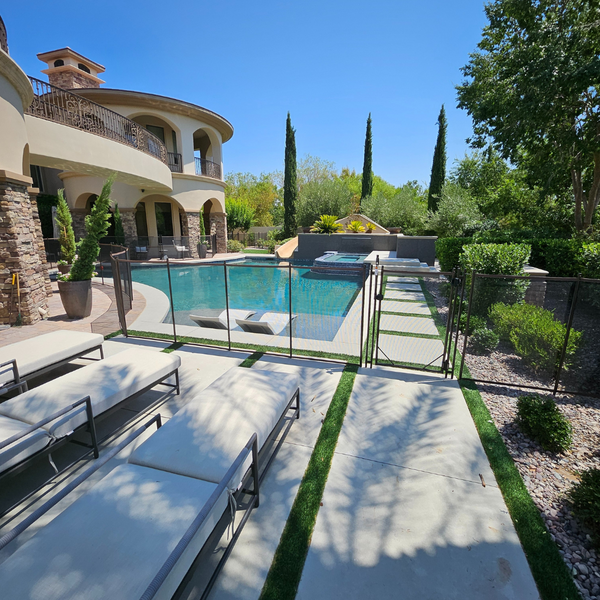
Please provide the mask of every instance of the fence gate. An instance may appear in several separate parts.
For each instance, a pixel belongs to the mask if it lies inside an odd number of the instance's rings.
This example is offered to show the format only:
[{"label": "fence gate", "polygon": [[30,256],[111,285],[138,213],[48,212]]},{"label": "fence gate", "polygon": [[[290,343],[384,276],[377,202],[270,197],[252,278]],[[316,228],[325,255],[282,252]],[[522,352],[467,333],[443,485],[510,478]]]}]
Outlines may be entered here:
[{"label": "fence gate", "polygon": [[[366,366],[383,365],[442,373],[446,376],[453,375],[456,352],[456,345],[453,338],[460,317],[461,297],[464,293],[463,279],[455,270],[450,273],[438,272],[417,273],[397,267],[376,264],[370,274],[366,312],[369,325],[366,346]],[[448,298],[447,308],[438,313],[434,299],[443,295]]]}]

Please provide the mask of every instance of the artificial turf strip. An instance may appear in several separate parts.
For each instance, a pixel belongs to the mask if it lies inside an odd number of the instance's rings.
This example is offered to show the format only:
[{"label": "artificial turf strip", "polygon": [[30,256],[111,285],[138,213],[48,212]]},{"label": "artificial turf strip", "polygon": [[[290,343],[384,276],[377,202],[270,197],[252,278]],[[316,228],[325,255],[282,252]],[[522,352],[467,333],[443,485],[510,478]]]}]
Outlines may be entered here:
[{"label": "artificial turf strip", "polygon": [[259,600],[294,600],[300,582],[305,561],[334,453],[342,426],[358,368],[357,365],[346,365],[324,420],[321,430],[286,523],[260,596]]},{"label": "artificial turf strip", "polygon": [[184,345],[182,342],[175,342],[166,348],[161,351],[161,352],[166,353],[171,353]]},{"label": "artificial turf strip", "polygon": [[252,354],[243,361],[239,366],[239,367],[250,368],[259,360],[264,356],[264,352],[255,352]]},{"label": "artificial turf strip", "polygon": [[[359,359],[357,356],[299,349],[294,349],[293,354],[293,358],[312,357],[337,360],[352,364],[357,364]],[[232,345],[232,350],[240,349],[243,350],[253,350],[259,352],[289,356],[289,347],[273,347],[261,345],[234,342]],[[224,348],[228,348],[228,341],[214,340],[207,338],[200,338],[185,336],[178,336],[178,340],[187,345],[187,343],[208,346]],[[136,337],[144,339],[153,339],[173,341],[173,335],[158,333],[133,330],[128,330],[128,335],[132,337]]]},{"label": "artificial turf strip", "polygon": [[122,334],[122,330],[118,330],[114,332],[106,335],[104,336],[104,340],[108,340]]},{"label": "artificial turf strip", "polygon": [[462,391],[509,511],[539,591],[542,600],[580,600],[581,598],[568,569],[549,533],[546,528],[539,511],[528,492],[519,472],[508,451],[474,382],[461,380]]}]

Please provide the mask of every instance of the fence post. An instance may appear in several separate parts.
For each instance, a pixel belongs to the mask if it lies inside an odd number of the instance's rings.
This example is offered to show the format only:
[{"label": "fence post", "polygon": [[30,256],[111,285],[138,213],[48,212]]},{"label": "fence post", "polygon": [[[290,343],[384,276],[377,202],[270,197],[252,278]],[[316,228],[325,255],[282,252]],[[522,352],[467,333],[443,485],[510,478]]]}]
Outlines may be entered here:
[{"label": "fence post", "polygon": [[384,267],[382,264],[381,269],[381,282],[379,288],[379,292],[376,298],[378,301],[378,313],[376,327],[376,336],[377,344],[375,350],[375,364],[378,364],[379,343],[381,312],[381,305],[383,298],[384,272]]},{"label": "fence post", "polygon": [[120,274],[120,268],[118,260],[111,256],[110,258],[113,271],[113,288],[115,295],[115,300],[117,307],[117,313],[122,333],[128,338],[126,319],[123,303],[123,297]]},{"label": "fence post", "polygon": [[574,289],[570,307],[566,330],[564,342],[555,376],[555,384],[553,394],[555,397],[557,393],[566,355],[567,348],[575,312],[582,275],[583,274],[579,273]]},{"label": "fence post", "polygon": [[442,365],[443,371],[444,369],[445,379],[448,375],[449,355],[450,353],[448,346],[449,342],[451,339],[451,332],[453,318],[454,302],[454,284],[456,267],[452,269],[450,283],[450,298],[446,328],[446,332],[444,344],[444,349]]},{"label": "fence post", "polygon": [[[369,298],[367,314],[367,328],[366,335],[365,358],[365,368],[368,367],[369,353],[369,342],[371,335],[371,302],[373,279],[373,267],[369,265]],[[366,289],[366,283],[365,286]]]},{"label": "fence post", "polygon": [[169,289],[170,303],[172,317],[173,329],[174,343],[177,343],[176,326],[175,321],[175,317],[173,297],[171,279],[170,267],[168,255],[166,258],[168,278]]},{"label": "fence post", "polygon": [[361,323],[360,335],[359,360],[359,366],[362,367],[363,351],[364,329],[364,318],[365,304],[366,282],[367,275],[366,274],[366,266],[363,262],[361,275],[362,277],[362,292]]},{"label": "fence post", "polygon": [[[476,274],[473,270],[471,274],[472,279],[471,284],[467,312],[467,316],[465,328],[463,332],[464,339],[463,350],[461,360],[461,364],[459,374],[459,379],[462,379],[463,370],[468,339],[470,319],[472,310],[472,303]],[[460,328],[460,321],[459,326]]]},{"label": "fence post", "polygon": [[[453,379],[454,375],[459,334],[460,334],[460,320],[462,315],[462,311],[464,299],[464,295],[466,282],[466,278],[465,274],[462,269],[460,273],[461,282],[460,297],[460,301],[457,316],[457,327],[455,339],[453,356],[452,361],[451,379]],[[457,300],[459,294],[457,290]]]},{"label": "fence post", "polygon": [[228,344],[228,350],[231,351],[231,336],[230,323],[229,304],[228,293],[227,270],[227,265],[226,261],[223,261],[224,274],[225,286],[226,313],[227,317]]},{"label": "fence post", "polygon": [[373,366],[373,358],[375,339],[375,321],[376,303],[376,299],[377,291],[379,280],[379,256],[377,256],[375,266],[374,272],[375,282],[375,293],[373,297],[373,308],[374,312],[373,319],[373,326],[370,333],[371,337],[371,350],[370,359],[371,369]]},{"label": "fence post", "polygon": [[292,358],[293,353],[292,330],[292,272],[292,268],[291,263],[288,263],[288,274],[289,296],[289,344],[290,344],[289,348],[290,358]]}]

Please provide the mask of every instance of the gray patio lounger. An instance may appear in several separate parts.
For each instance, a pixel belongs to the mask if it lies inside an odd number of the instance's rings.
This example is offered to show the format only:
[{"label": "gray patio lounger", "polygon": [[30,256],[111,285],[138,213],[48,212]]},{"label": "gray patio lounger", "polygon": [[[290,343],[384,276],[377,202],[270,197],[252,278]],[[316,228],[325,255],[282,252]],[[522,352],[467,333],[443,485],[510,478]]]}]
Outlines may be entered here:
[{"label": "gray patio lounger", "polygon": [[[263,433],[253,433],[240,444],[243,434],[237,427],[242,426],[247,431],[256,425],[264,433],[283,419],[292,402],[282,400],[289,394],[298,400],[297,377],[278,373],[234,369],[235,374],[227,374],[205,390],[193,404],[174,424],[172,418],[133,453],[145,457],[145,465],[135,463],[133,454],[128,463],[117,467],[19,548],[0,565],[0,586],[7,598],[31,598],[37,590],[43,590],[44,596],[56,600],[95,600],[100,597],[115,600],[170,600],[178,588],[186,583],[191,567],[211,555],[212,547],[202,548],[217,526],[219,533],[240,507],[242,497],[250,496],[243,518],[232,521],[238,525],[202,597],[208,593],[254,507],[259,506],[258,445],[267,441]],[[0,540],[0,551],[21,532],[64,497],[65,493]],[[168,460],[151,465],[155,458],[160,458],[160,448],[169,453]],[[115,454],[140,433],[136,432],[110,453]],[[93,472],[108,460],[109,456],[101,458]],[[201,441],[207,433],[210,439],[208,445]],[[184,415],[196,419],[187,425]],[[257,401],[255,412],[247,405]],[[244,393],[244,401],[238,400],[238,392]],[[202,409],[203,398],[208,404]],[[251,478],[254,485],[247,489]]]},{"label": "gray patio lounger", "polygon": [[282,313],[268,312],[263,314],[258,321],[254,321],[241,319],[236,319],[236,323],[241,327],[243,331],[250,333],[257,333],[269,335],[279,335],[297,315],[292,315],[291,320],[288,313]]},{"label": "gray patio lounger", "polygon": [[4,394],[12,389],[19,388],[27,390],[27,380],[47,372],[59,366],[97,350],[101,353],[99,357],[104,358],[102,347],[104,336],[97,334],[66,330],[60,330],[35,337],[0,348],[0,395]]},{"label": "gray patio lounger", "polygon": [[[201,327],[226,330],[228,329],[227,318],[227,311],[223,310],[218,317],[195,315],[190,314],[190,319],[195,322]],[[255,313],[255,311],[242,310],[238,309],[229,309],[229,321],[230,327],[235,327],[235,321],[238,319],[247,319]]]},{"label": "gray patio lounger", "polygon": [[[94,418],[107,415],[121,403],[152,388],[160,383],[170,388],[168,394],[178,390],[178,371],[181,361],[180,356],[135,348],[123,352],[68,373],[0,404],[0,443],[28,427],[37,424],[89,395]],[[0,476],[5,476],[19,467],[26,466],[24,462],[43,451],[54,450],[58,444],[66,440],[78,429],[89,424],[85,405],[81,404],[78,408],[44,424],[18,441],[5,448],[0,448]],[[174,384],[165,382],[173,375],[176,379]]]}]

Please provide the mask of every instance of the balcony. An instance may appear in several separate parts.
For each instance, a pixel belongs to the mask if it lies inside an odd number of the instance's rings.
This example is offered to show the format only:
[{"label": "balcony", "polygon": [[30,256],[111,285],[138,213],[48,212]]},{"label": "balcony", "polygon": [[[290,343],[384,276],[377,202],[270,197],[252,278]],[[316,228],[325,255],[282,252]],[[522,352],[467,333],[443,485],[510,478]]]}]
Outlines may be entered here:
[{"label": "balcony", "polygon": [[113,111],[73,93],[51,85],[35,78],[29,77],[34,93],[34,100],[25,112],[29,115],[64,125],[116,141],[150,155],[167,164],[167,149],[162,141],[140,125]]},{"label": "balcony", "polygon": [[168,152],[168,165],[171,171],[177,173],[183,173],[182,162],[182,156],[180,153]]},{"label": "balcony", "polygon": [[195,157],[195,171],[196,175],[200,175],[209,177],[215,179],[222,180],[222,175],[221,168],[220,164],[215,163],[207,159]]}]

